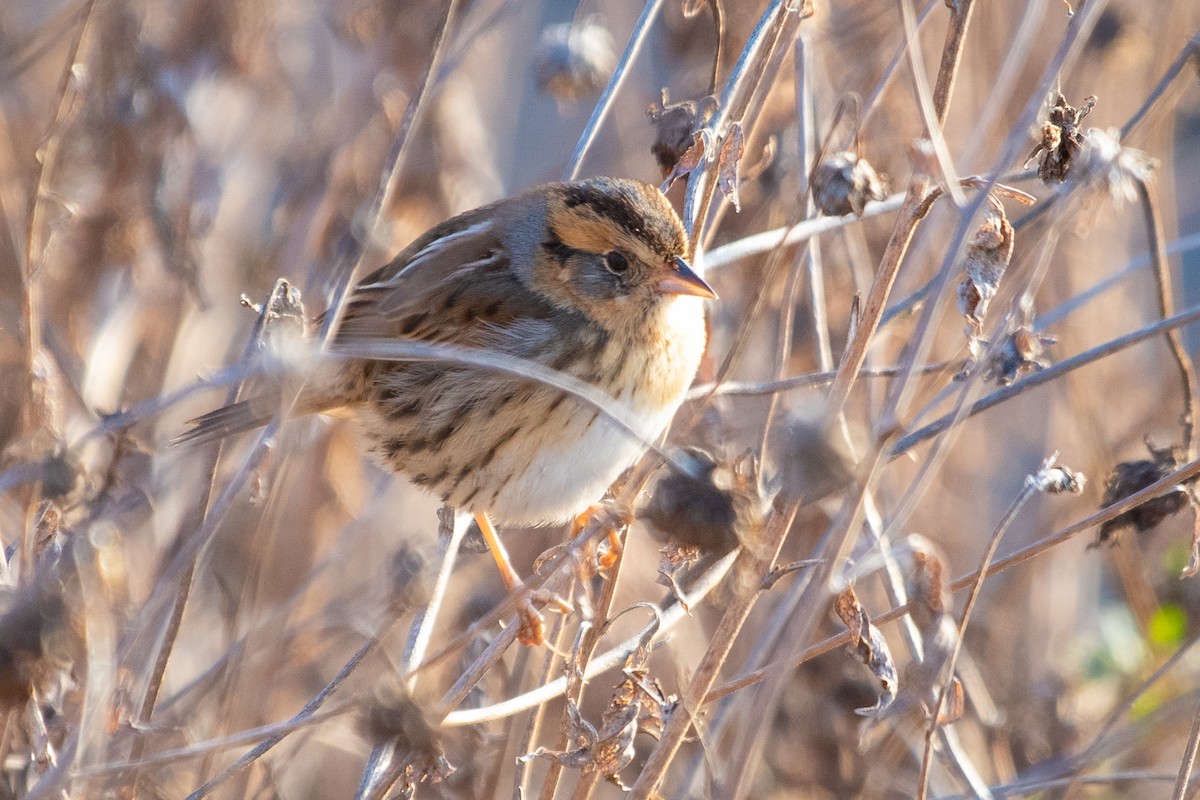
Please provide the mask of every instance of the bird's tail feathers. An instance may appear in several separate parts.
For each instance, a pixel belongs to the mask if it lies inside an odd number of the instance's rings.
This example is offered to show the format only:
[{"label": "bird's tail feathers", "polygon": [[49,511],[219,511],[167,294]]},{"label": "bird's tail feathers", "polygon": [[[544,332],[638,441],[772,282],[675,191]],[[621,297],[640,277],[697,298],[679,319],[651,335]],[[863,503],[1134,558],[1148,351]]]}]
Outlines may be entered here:
[{"label": "bird's tail feathers", "polygon": [[189,421],[192,427],[174,438],[171,444],[202,444],[218,440],[264,427],[277,416],[300,416],[323,411],[327,405],[303,396],[292,403],[290,410],[284,407],[284,399],[277,393],[262,394],[218,408]]}]

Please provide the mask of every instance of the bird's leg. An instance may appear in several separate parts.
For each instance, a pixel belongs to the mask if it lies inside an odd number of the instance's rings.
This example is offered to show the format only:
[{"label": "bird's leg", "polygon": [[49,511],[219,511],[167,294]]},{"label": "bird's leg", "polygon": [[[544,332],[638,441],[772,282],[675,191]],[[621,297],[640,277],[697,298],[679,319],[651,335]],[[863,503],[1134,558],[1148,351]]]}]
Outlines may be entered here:
[{"label": "bird's leg", "polygon": [[[613,520],[607,526],[607,549],[596,554],[596,563],[600,570],[607,570],[616,564],[623,550],[623,546],[618,533],[618,526],[629,522],[625,514],[617,511]],[[592,505],[575,517],[571,524],[570,535],[572,539],[580,535],[596,516],[602,512],[611,511],[610,507],[601,502]]]},{"label": "bird's leg", "polygon": [[531,602],[529,594],[521,578],[512,565],[505,548],[486,513],[480,512],[474,514],[474,518],[495,560],[509,593],[517,597],[517,612],[519,623],[518,640],[524,645],[539,646],[544,643],[544,627],[541,615]]}]

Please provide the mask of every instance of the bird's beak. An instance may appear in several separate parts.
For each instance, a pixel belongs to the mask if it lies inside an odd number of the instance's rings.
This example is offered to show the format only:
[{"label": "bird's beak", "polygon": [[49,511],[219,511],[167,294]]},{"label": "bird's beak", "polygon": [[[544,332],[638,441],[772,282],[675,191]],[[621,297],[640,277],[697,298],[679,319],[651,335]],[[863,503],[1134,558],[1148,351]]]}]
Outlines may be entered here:
[{"label": "bird's beak", "polygon": [[695,273],[682,257],[676,256],[669,272],[658,284],[658,289],[662,294],[695,296],[705,298],[714,299],[718,296],[705,281]]}]

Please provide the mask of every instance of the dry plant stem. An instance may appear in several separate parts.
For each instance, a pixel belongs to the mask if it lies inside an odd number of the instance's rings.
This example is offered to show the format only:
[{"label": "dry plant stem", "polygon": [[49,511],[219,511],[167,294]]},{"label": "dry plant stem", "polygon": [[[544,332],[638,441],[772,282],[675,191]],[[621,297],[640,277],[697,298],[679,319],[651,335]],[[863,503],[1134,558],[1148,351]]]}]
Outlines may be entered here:
[{"label": "dry plant stem", "polygon": [[193,760],[206,754],[236,747],[257,743],[272,735],[286,734],[301,728],[309,727],[357,709],[356,705],[349,701],[343,701],[300,720],[295,719],[244,730],[237,733],[215,739],[198,742],[187,746],[158,752],[137,762],[126,761],[80,767],[70,774],[71,779],[83,779],[105,777],[121,777],[123,773]]},{"label": "dry plant stem", "polygon": [[[21,320],[26,336],[24,356],[25,380],[20,427],[27,436],[44,426],[49,412],[36,385],[39,380],[53,380],[50,376],[38,377],[38,363],[44,352],[42,325],[41,271],[48,238],[45,199],[50,194],[46,186],[56,166],[68,118],[81,96],[81,89],[72,87],[73,80],[81,83],[89,78],[86,62],[95,24],[96,0],[88,0],[85,14],[68,52],[69,56],[59,80],[57,91],[58,102],[54,118],[41,151],[32,195],[29,199],[28,217],[25,240]],[[31,531],[38,498],[37,485],[30,485],[23,494],[24,518],[23,532]],[[22,574],[28,574],[32,567],[32,549],[28,534],[21,537],[19,556]]]},{"label": "dry plant stem", "polygon": [[[777,71],[781,60],[771,58],[779,44],[790,32],[794,35],[795,27],[787,25],[789,17],[796,16],[795,26],[799,25],[801,11],[789,11],[786,0],[772,0],[759,19],[737,61],[722,93],[718,110],[706,128],[708,141],[716,145],[725,134],[730,123],[741,120],[757,87],[765,80],[769,82]],[[689,174],[684,205],[683,222],[688,233],[690,248],[697,263],[703,264],[696,251],[716,186],[711,173],[718,167],[718,161],[706,150],[699,165]]]},{"label": "dry plant stem", "polygon": [[367,236],[358,246],[354,264],[343,276],[328,311],[320,337],[323,344],[328,344],[333,333],[340,325],[348,289],[353,285],[355,276],[361,273],[369,250],[367,243],[374,232],[383,213],[393,202],[413,128],[428,98],[440,64],[445,54],[448,32],[454,22],[462,0],[448,0],[445,15],[434,40],[429,61],[416,89],[411,98],[396,133],[387,164],[381,174],[381,184],[365,217]]},{"label": "dry plant stem", "polygon": [[1149,95],[1143,104],[1126,123],[1122,128],[1120,138],[1123,142],[1144,121],[1156,104],[1160,102],[1166,94],[1169,87],[1182,71],[1188,62],[1195,59],[1200,61],[1200,32],[1196,32],[1184,47],[1177,58],[1166,71],[1159,83]]},{"label": "dry plant stem", "polygon": [[900,456],[921,442],[941,433],[950,427],[1016,396],[1029,389],[1051,381],[1062,375],[1167,331],[1200,320],[1200,306],[1195,306],[1174,316],[1148,325],[1139,330],[1097,346],[1045,369],[1031,374],[978,400],[962,413],[950,412],[931,423],[898,439],[892,446],[889,454],[891,458]]},{"label": "dry plant stem", "polygon": [[299,727],[297,723],[312,717],[373,650],[386,632],[386,628],[367,640],[339,671],[288,723],[289,727],[278,733],[269,736],[227,768],[187,796],[187,800],[197,800],[209,794],[227,780],[235,776],[271,749],[286,737],[287,733]]},{"label": "dry plant stem", "polygon": [[1180,765],[1175,787],[1172,796],[1172,800],[1183,800],[1188,794],[1189,779],[1196,759],[1197,751],[1200,746],[1200,705],[1198,705],[1183,757]]},{"label": "dry plant stem", "polygon": [[848,226],[858,224],[867,219],[897,210],[902,207],[905,195],[896,193],[881,201],[868,203],[861,218],[855,215],[844,217],[820,217],[801,221],[795,224],[750,235],[725,244],[705,253],[703,261],[706,271],[716,270],[777,248],[792,246],[821,233],[836,231]]},{"label": "dry plant stem", "polygon": [[[552,621],[554,649],[545,648],[543,667],[538,685],[544,685],[552,680],[552,674],[556,671],[557,653],[562,651],[567,626],[561,616],[556,616]],[[540,704],[535,709],[528,722],[526,732],[518,751],[523,754],[533,752],[548,714],[548,704]],[[533,761],[520,762],[514,775],[513,800],[523,800],[531,795],[528,783]],[[547,774],[543,784],[542,796],[552,798],[557,786],[557,776],[551,781],[551,774],[554,765],[558,765],[558,761],[550,761],[551,770]],[[495,770],[497,775],[504,764],[497,762]]]},{"label": "dry plant stem", "polygon": [[[732,382],[700,384],[689,390],[686,401],[691,402],[710,396],[758,396],[812,387],[830,383],[835,379],[837,372],[832,371],[811,373],[765,382]],[[906,372],[902,367],[884,367],[876,369],[865,369],[859,372],[859,378],[883,378],[896,377]],[[923,365],[917,374],[932,374],[959,368],[960,361],[948,361]]]},{"label": "dry plant stem", "polygon": [[[760,593],[757,589],[747,586],[728,606],[712,636],[711,642],[686,689],[682,704],[669,719],[630,793],[633,800],[648,800],[657,790],[694,720],[693,715],[714,684],[718,673],[732,649],[735,640]],[[766,556],[761,558],[748,548],[743,549],[733,569],[736,574],[757,574],[760,581],[771,569],[799,508],[799,503],[791,503],[788,508],[777,511],[768,522],[761,541],[755,547]]]},{"label": "dry plant stem", "polygon": [[[922,217],[920,211],[929,187],[928,179],[922,176],[914,176],[899,212],[870,292],[864,305],[853,337],[843,354],[835,380],[829,391],[828,408],[830,413],[839,413],[843,410],[857,376],[864,365],[868,349],[873,339],[905,255]],[[961,56],[961,49],[973,7],[973,0],[962,0],[952,10],[934,95],[934,114],[939,127],[944,123],[948,102]]]},{"label": "dry plant stem", "polygon": [[[94,15],[98,4],[97,0],[85,0],[81,22],[68,52],[68,59],[60,77],[56,95],[59,99],[56,112],[38,162],[38,166],[28,212],[24,258],[24,291],[22,319],[26,334],[26,376],[32,377],[37,355],[42,350],[40,287],[40,272],[46,243],[45,198],[50,195],[45,186],[57,164],[67,118],[80,98],[78,90],[72,90],[72,81],[85,81],[90,77],[85,63],[95,24]],[[27,409],[26,413],[38,413],[32,409]]]},{"label": "dry plant stem", "polygon": [[[912,0],[899,0],[902,22],[907,45],[906,52],[908,57],[916,107],[922,118],[925,135],[933,155],[932,163],[936,165],[938,182],[952,195],[956,207],[965,206],[965,198],[958,185],[954,163],[942,131],[948,107],[949,89],[953,80],[943,88],[937,107],[943,110],[940,114],[935,108],[923,62],[920,40],[916,28]],[[938,83],[941,87],[947,69],[956,71],[960,53],[947,53],[952,47],[950,39],[958,28],[965,34],[965,21],[962,26],[952,24],[947,31],[947,41],[942,50],[942,63],[939,68]],[[974,0],[954,0],[947,3],[953,17],[960,16],[968,19]],[[952,48],[960,52],[963,39],[961,35]]]},{"label": "dry plant stem", "polygon": [[[567,692],[567,681],[564,676],[520,696],[478,709],[460,709],[446,715],[441,724],[447,726],[473,725],[504,718],[558,698]],[[724,577],[739,552],[734,550],[711,566],[687,589],[685,600],[678,599],[660,612],[654,624],[657,628],[656,642],[681,620],[689,616],[691,608],[695,608]],[[620,644],[593,658],[584,674],[584,680],[590,680],[612,669],[619,668],[634,651],[643,644],[648,632],[644,629]]]},{"label": "dry plant stem", "polygon": [[[1150,252],[1158,295],[1161,317],[1166,318],[1173,314],[1174,304],[1170,267],[1165,250],[1161,221],[1153,191],[1146,180],[1137,180],[1136,184],[1145,217]],[[1194,428],[1196,417],[1196,378],[1194,368],[1177,329],[1171,328],[1164,332],[1168,345],[1180,373],[1183,395],[1183,410],[1180,418],[1182,429],[1182,443],[1190,460],[1195,454]]]},{"label": "dry plant stem", "polygon": [[[566,668],[576,671],[580,675],[585,674],[609,618],[624,557],[623,547],[604,584],[602,593],[594,611],[594,616],[583,633],[579,648],[575,651],[578,655],[576,663],[568,663]],[[585,682],[567,680],[566,700],[561,717],[560,733],[554,749],[564,751],[568,744],[567,734],[569,723],[568,704],[574,704],[577,708],[581,705]],[[557,790],[563,767],[560,761],[550,761],[541,797],[545,800],[552,800]],[[548,678],[541,685],[550,683]],[[622,546],[626,538],[622,537]]]},{"label": "dry plant stem", "polygon": [[[862,110],[859,120],[860,129],[865,127],[879,105],[881,98],[892,82],[900,64],[906,57],[908,46],[908,40],[906,36],[900,43],[871,94],[862,104]],[[917,15],[914,24],[914,29],[918,31],[929,17],[931,11],[939,4],[939,0],[929,0]]]},{"label": "dry plant stem", "polygon": [[407,677],[406,684],[410,693],[415,690],[417,675],[416,670],[424,656],[432,636],[438,612],[443,602],[462,541],[469,527],[469,516],[456,514],[448,507],[443,506],[439,511],[438,552],[440,566],[428,603],[416,615],[407,641],[403,658],[403,667]]},{"label": "dry plant stem", "polygon": [[934,736],[941,726],[939,721],[944,712],[947,694],[953,681],[966,630],[971,614],[981,592],[984,578],[997,550],[999,543],[1019,512],[1036,491],[1031,481],[1027,480],[991,536],[977,572],[978,577],[971,583],[958,626],[958,633],[946,663],[936,701],[930,713],[930,720],[926,731],[923,755],[916,791],[916,800],[925,800],[927,794],[929,773],[932,762]]},{"label": "dry plant stem", "polygon": [[[1151,263],[1150,254],[1142,253],[1102,280],[1052,309],[1040,314],[1036,322],[1035,329],[1043,332],[1060,320],[1065,318],[1092,300],[1107,292]],[[1193,233],[1173,240],[1166,244],[1165,253],[1170,256],[1188,252],[1200,246],[1200,233]]]},{"label": "dry plant stem", "polygon": [[[983,576],[994,575],[1025,563],[1080,533],[1117,517],[1147,501],[1163,495],[1200,474],[1200,460],[1194,460],[1167,476],[1122,500],[1102,509],[995,562],[985,570],[972,572],[955,579],[950,586],[954,592],[968,587]],[[762,681],[778,668],[780,664],[771,664],[727,682],[712,690],[704,699],[705,704],[718,700],[738,690]],[[793,668],[851,641],[850,633],[842,633],[828,638],[803,650],[796,658],[789,661],[789,666]],[[873,619],[878,626],[895,620],[909,613],[908,604],[891,609]]]},{"label": "dry plant stem", "polygon": [[395,742],[388,742],[374,747],[368,759],[361,782],[355,795],[355,800],[381,800],[401,776],[410,757],[407,752],[397,758],[398,751]]},{"label": "dry plant stem", "polygon": [[564,171],[563,181],[575,180],[579,174],[583,160],[608,112],[617,93],[628,74],[628,70],[640,50],[653,23],[663,4],[663,0],[647,0],[631,34],[625,50],[596,105]]}]

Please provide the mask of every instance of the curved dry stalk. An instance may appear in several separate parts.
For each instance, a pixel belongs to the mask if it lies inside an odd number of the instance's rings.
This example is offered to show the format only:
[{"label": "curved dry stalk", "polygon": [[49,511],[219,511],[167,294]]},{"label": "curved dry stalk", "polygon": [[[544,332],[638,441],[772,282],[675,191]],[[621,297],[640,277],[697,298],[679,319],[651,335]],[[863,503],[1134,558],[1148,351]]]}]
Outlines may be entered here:
[{"label": "curved dry stalk", "polygon": [[957,664],[964,640],[966,628],[983,585],[984,578],[1001,540],[1020,511],[1037,490],[1033,481],[1027,479],[991,536],[977,571],[978,576],[971,584],[962,612],[953,646],[942,670],[943,675],[934,704],[929,715],[929,722],[926,729],[923,754],[917,782],[916,800],[925,800],[927,795],[929,772],[931,768],[935,733],[942,727],[941,722],[949,690],[954,681]]},{"label": "curved dry stalk", "polygon": [[[1160,315],[1164,318],[1173,315],[1174,301],[1170,268],[1165,249],[1161,221],[1152,189],[1145,179],[1135,179],[1137,190],[1145,217],[1151,260],[1157,291]],[[1197,415],[1196,396],[1197,392],[1195,370],[1176,327],[1165,330],[1167,343],[1180,374],[1183,397],[1183,410],[1180,417],[1182,431],[1181,440],[1189,459],[1194,456],[1196,445],[1194,434]]]},{"label": "curved dry stalk", "polygon": [[446,505],[438,510],[439,524],[439,570],[433,585],[429,601],[415,614],[403,657],[403,668],[408,677],[407,688],[410,694],[415,690],[417,675],[416,671],[425,654],[432,636],[438,612],[443,602],[462,542],[469,528],[470,518],[468,514],[457,514]]}]

